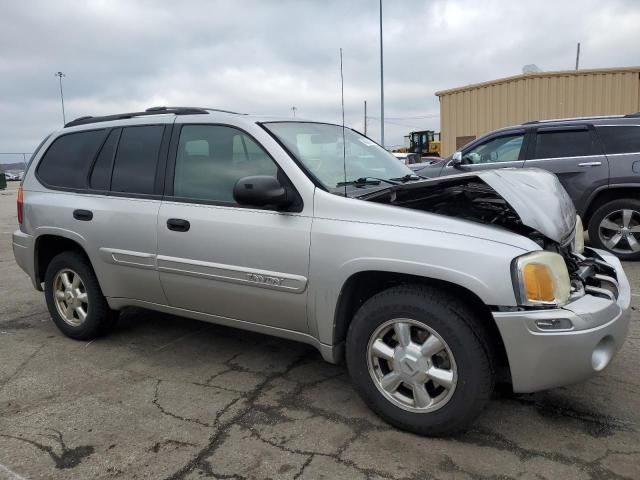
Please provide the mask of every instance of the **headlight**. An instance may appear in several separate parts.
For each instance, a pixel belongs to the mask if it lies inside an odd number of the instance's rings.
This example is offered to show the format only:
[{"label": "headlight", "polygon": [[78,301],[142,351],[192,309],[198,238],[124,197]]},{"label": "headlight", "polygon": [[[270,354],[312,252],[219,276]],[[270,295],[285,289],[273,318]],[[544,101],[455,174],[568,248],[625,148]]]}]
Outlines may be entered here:
[{"label": "headlight", "polygon": [[577,216],[576,223],[574,240],[572,246],[573,251],[583,255],[584,249],[584,230],[582,222],[580,216]]},{"label": "headlight", "polygon": [[570,293],[570,280],[566,265],[562,256],[554,252],[542,251],[536,251],[517,258],[514,262],[514,276],[517,283],[515,287],[517,297],[521,305],[533,306],[562,305],[568,301]]}]

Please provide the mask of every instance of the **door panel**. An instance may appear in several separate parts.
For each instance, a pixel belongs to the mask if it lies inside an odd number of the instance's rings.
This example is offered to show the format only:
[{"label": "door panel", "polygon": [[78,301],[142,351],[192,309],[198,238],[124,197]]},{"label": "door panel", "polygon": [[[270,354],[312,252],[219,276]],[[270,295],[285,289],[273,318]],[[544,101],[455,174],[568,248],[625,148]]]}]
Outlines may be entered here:
[{"label": "door panel", "polygon": [[166,304],[166,298],[162,290],[155,264],[156,246],[156,224],[160,201],[148,199],[137,199],[101,196],[96,196],[90,201],[83,200],[83,207],[93,212],[93,219],[89,222],[76,221],[87,233],[91,238],[87,238],[88,244],[97,246],[96,257],[100,258],[100,266],[96,268],[105,296],[127,298],[162,304]]},{"label": "door panel", "polygon": [[626,124],[624,125],[604,125],[595,127],[595,132],[606,155],[609,161],[610,179],[610,185],[636,185],[640,183],[640,125]]},{"label": "door panel", "polygon": [[[266,150],[247,132],[229,125],[210,125],[185,124],[175,129],[168,168],[166,196],[161,205],[158,220],[158,266],[161,283],[171,306],[234,319],[303,332],[308,332],[306,305],[311,223],[310,205],[304,205],[286,176]],[[255,175],[276,176],[295,200],[292,206],[296,213],[268,209],[246,208],[235,203],[233,192],[236,182],[241,178]]]},{"label": "door panel", "polygon": [[[306,305],[306,290],[308,274],[311,218],[302,215],[224,206],[202,205],[166,201],[161,204],[158,222],[158,266],[161,282],[170,304],[175,307],[302,332],[307,332]],[[167,226],[167,221],[173,218],[186,219],[191,226],[187,232],[172,231]]]},{"label": "door panel", "polygon": [[[31,195],[38,206],[39,224],[52,227],[44,227],[42,233],[57,234],[59,230],[63,235],[68,232],[78,236],[86,250],[105,296],[127,298],[164,304],[166,300],[161,288],[155,265],[156,243],[156,224],[160,201],[148,199],[134,199],[102,195],[57,192]],[[92,213],[90,221],[74,218],[73,212],[79,209],[85,210]]]}]

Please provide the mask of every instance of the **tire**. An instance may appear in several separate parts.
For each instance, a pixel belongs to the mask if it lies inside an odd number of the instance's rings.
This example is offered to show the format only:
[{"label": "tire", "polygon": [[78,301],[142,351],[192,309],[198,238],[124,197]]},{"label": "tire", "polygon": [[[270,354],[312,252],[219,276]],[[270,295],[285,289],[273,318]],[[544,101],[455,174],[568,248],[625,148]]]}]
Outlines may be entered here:
[{"label": "tire", "polygon": [[[91,265],[85,256],[77,252],[68,251],[59,254],[52,259],[48,266],[45,276],[45,295],[48,309],[54,322],[61,332],[71,338],[79,340],[90,340],[107,333],[115,327],[117,312],[110,310]],[[66,288],[63,279],[64,272],[67,283],[71,283],[75,280],[77,275],[80,280],[78,285],[73,284],[71,288]],[[63,289],[65,297],[63,303],[59,303],[55,293]],[[71,319],[64,317],[65,306],[71,309]],[[86,314],[83,320],[74,305],[78,305]]]},{"label": "tire", "polygon": [[[451,435],[467,428],[485,407],[493,391],[495,375],[492,356],[486,331],[472,311],[464,302],[444,290],[418,285],[405,285],[391,288],[375,295],[363,304],[352,320],[347,334],[346,355],[347,367],[356,389],[367,405],[385,421],[398,428],[422,435],[435,436]],[[398,361],[398,344],[393,350],[395,360],[376,359],[370,355],[374,339],[398,319],[407,319],[412,342],[428,328],[428,339],[440,340],[445,350],[429,358],[432,364],[454,373],[455,382],[451,388],[438,395],[441,386],[428,380],[425,387],[430,396],[437,396],[441,399],[431,406],[417,407],[416,389],[420,389],[425,363],[414,369],[415,365],[406,367],[406,357]],[[413,407],[387,393],[383,393],[382,380],[375,380],[378,375],[387,376],[391,365],[399,366],[396,371],[406,376],[409,369],[414,371],[412,390],[408,389],[404,379],[394,394],[404,398],[413,397]],[[394,325],[382,341],[392,343],[398,339]]]},{"label": "tire", "polygon": [[[588,224],[589,240],[593,246],[607,251],[615,255],[622,260],[640,260],[640,200],[628,198],[615,200],[606,203],[597,209],[592,216]],[[632,228],[637,228],[639,232],[635,232],[628,230],[624,230],[625,219],[623,215],[625,211],[632,212],[627,223],[627,227]],[[604,222],[611,222],[623,229],[619,232],[615,230],[607,228],[601,228]],[[616,245],[612,247],[606,244],[606,240],[615,240],[616,235],[622,234],[622,236]],[[634,252],[634,248],[639,249]]]}]

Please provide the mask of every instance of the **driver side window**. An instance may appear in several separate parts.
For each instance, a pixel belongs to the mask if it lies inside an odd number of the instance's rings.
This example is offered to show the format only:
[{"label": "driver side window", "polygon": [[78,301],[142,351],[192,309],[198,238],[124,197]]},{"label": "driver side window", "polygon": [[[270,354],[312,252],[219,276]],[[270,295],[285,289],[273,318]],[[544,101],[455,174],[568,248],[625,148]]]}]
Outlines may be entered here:
[{"label": "driver side window", "polygon": [[184,125],[181,130],[176,159],[174,181],[174,196],[234,204],[233,189],[239,179],[248,176],[261,175],[276,176],[278,171],[276,164],[260,145],[249,136],[236,128],[218,125]]},{"label": "driver side window", "polygon": [[518,161],[523,144],[524,134],[515,134],[494,138],[473,148],[465,153],[462,160],[463,164],[467,165],[493,163]]}]

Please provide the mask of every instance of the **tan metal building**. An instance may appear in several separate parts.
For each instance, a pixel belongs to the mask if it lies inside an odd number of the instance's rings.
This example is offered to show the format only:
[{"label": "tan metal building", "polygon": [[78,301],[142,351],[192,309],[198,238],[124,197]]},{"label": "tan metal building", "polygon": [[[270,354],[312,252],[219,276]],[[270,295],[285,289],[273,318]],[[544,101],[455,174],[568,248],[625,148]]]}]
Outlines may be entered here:
[{"label": "tan metal building", "polygon": [[442,155],[447,156],[476,137],[495,129],[533,120],[582,116],[635,113],[640,111],[640,67],[529,73],[436,92],[440,102],[440,117],[442,137]]}]

